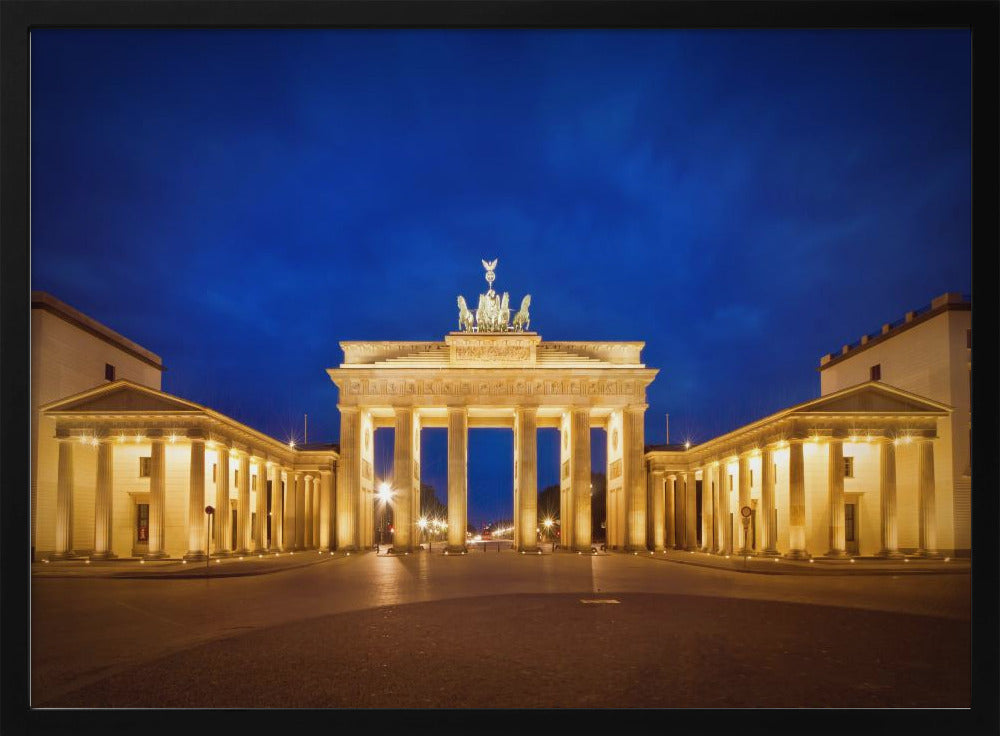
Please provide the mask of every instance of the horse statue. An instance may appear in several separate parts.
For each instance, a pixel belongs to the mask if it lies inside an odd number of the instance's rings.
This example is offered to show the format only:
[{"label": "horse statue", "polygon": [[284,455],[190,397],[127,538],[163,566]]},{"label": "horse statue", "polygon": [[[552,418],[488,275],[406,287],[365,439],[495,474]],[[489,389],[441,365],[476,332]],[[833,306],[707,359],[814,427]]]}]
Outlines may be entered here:
[{"label": "horse statue", "polygon": [[499,315],[499,329],[502,331],[507,331],[510,318],[509,299],[509,294],[505,291],[502,296]]},{"label": "horse statue", "polygon": [[523,298],[519,311],[515,314],[512,327],[516,331],[525,331],[529,329],[530,325],[530,318],[528,309],[531,299],[530,294]]},{"label": "horse statue", "polygon": [[474,318],[472,313],[467,306],[463,296],[458,296],[457,301],[459,309],[459,330],[469,332],[473,331],[473,326]]}]

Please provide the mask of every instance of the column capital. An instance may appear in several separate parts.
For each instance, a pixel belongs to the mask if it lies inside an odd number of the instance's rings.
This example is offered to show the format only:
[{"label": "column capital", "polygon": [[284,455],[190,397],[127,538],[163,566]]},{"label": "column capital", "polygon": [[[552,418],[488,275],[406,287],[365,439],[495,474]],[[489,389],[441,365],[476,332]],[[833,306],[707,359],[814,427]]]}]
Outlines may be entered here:
[{"label": "column capital", "polygon": [[638,412],[644,412],[648,409],[649,405],[646,403],[642,403],[638,404],[630,404],[626,405],[625,409],[629,411]]}]

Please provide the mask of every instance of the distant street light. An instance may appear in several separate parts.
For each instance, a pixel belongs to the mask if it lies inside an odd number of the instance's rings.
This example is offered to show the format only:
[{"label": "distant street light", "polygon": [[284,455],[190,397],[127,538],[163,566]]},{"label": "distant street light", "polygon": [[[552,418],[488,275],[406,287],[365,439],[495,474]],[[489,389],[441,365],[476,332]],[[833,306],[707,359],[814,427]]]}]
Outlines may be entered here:
[{"label": "distant street light", "polygon": [[384,515],[386,505],[390,502],[393,492],[390,485],[383,481],[379,486],[376,496],[380,500],[379,509],[379,539],[377,552],[383,543],[383,533],[385,525]]},{"label": "distant street light", "polygon": [[430,549],[430,545],[428,533],[428,522],[426,518],[422,517],[418,520],[417,524],[424,536],[428,538],[428,552]]}]

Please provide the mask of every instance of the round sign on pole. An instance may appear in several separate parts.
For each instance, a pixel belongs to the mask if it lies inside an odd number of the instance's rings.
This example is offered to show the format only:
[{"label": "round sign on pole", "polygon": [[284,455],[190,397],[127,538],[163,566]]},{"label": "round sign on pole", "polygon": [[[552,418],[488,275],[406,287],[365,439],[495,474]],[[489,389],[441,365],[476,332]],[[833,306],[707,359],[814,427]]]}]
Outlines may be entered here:
[{"label": "round sign on pole", "polygon": [[748,506],[743,506],[740,511],[741,515],[745,518],[749,518],[752,514],[752,509]]},{"label": "round sign on pole", "polygon": [[214,514],[214,510],[216,509],[210,505],[209,505],[205,507],[205,513],[210,515]]}]

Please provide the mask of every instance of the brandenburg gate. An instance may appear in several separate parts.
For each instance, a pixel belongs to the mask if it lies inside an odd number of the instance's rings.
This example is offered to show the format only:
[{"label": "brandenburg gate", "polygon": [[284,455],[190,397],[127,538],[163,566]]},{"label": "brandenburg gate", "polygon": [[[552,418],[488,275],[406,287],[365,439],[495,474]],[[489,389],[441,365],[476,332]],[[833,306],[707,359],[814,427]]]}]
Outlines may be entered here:
[{"label": "brandenburg gate", "polygon": [[339,390],[340,450],[336,497],[337,549],[348,551],[373,546],[375,522],[374,429],[393,426],[395,433],[393,478],[394,552],[409,552],[415,547],[420,504],[420,428],[448,427],[448,552],[464,552],[467,523],[467,438],[469,427],[510,428],[514,431],[514,546],[524,553],[537,550],[537,428],[560,428],[560,515],[562,547],[584,552],[591,551],[591,427],[605,428],[607,435],[607,541],[609,548],[644,551],[647,547],[646,475],[644,465],[644,435],[645,391],[658,372],[641,364],[642,342],[546,342],[530,328],[530,296],[525,296],[512,321],[506,292],[500,297],[493,289],[497,261],[483,262],[489,287],[473,313],[459,295],[458,330],[447,334],[443,342],[343,341],[344,363],[327,371]]}]

